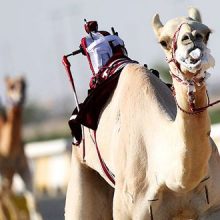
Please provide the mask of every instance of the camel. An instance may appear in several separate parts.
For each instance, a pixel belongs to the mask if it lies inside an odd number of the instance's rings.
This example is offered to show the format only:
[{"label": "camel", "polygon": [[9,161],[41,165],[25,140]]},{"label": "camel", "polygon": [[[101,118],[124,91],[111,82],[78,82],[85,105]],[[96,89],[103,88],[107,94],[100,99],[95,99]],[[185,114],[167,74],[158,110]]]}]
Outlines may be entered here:
[{"label": "camel", "polygon": [[30,192],[26,191],[25,193],[16,194],[11,191],[7,190],[1,190],[0,193],[0,219],[3,220],[42,220],[41,214],[36,211],[36,207],[35,200],[33,196]]},{"label": "camel", "polygon": [[[0,219],[16,220],[21,219],[41,219],[40,215],[36,210],[35,200],[32,194],[33,187],[32,186],[32,177],[24,150],[24,147],[22,139],[22,116],[23,106],[25,99],[25,92],[26,85],[24,77],[18,77],[12,78],[7,76],[5,79],[6,88],[6,92],[7,106],[0,116],[0,172],[1,176],[0,203]],[[24,192],[18,194],[14,193],[12,188],[13,178],[15,173],[18,173],[24,181],[26,188]]]},{"label": "camel", "polygon": [[[66,197],[65,220],[95,220],[99,219],[130,220],[214,220],[220,219],[220,159],[217,147],[210,136],[210,121],[207,109],[209,104],[207,100],[205,81],[208,75],[207,69],[214,66],[214,60],[207,46],[211,29],[201,22],[201,16],[198,10],[190,7],[188,17],[179,17],[168,21],[164,26],[161,21],[158,14],[153,17],[152,24],[155,34],[165,53],[173,81],[173,92],[147,69],[139,64],[128,64],[122,71],[116,88],[104,107],[100,116],[95,137],[91,130],[85,128],[85,144],[86,148],[85,161],[81,155],[82,147],[73,146],[72,151],[71,173]],[[110,181],[101,166],[96,151],[96,142],[102,158],[109,169],[115,176],[115,185]]]},{"label": "camel", "polygon": [[21,176],[24,181],[26,185],[27,190],[32,191],[32,178],[28,163],[27,158],[24,151],[24,146],[22,138],[22,119],[23,105],[25,98],[25,81],[24,77],[16,77],[14,78],[8,77],[5,78],[6,92],[7,106],[5,110],[5,115],[1,116],[0,139],[0,170],[2,177],[2,183],[4,187],[11,189],[14,174],[17,173]]}]

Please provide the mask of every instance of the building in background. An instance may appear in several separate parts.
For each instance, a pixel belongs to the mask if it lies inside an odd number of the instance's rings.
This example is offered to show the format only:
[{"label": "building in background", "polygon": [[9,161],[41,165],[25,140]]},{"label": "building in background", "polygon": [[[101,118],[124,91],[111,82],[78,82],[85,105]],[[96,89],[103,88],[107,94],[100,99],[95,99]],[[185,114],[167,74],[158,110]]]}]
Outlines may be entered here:
[{"label": "building in background", "polygon": [[30,143],[25,146],[25,150],[30,162],[33,172],[34,187],[35,193],[38,196],[47,194],[52,196],[56,196],[58,194],[65,194],[66,192],[69,176],[70,171],[71,151],[71,141],[66,139],[59,139],[57,140],[53,140],[49,141],[39,142]]}]

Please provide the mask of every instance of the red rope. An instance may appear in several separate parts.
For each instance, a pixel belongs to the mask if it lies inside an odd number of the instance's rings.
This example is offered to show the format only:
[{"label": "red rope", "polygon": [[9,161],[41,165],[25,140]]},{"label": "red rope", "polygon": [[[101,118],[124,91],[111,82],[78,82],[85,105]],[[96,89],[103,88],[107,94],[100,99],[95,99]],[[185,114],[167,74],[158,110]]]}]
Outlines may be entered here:
[{"label": "red rope", "polygon": [[[80,108],[79,110],[79,102],[78,100],[76,91],[74,81],[72,76],[71,69],[70,70],[71,65],[69,61],[68,60],[67,56],[63,56],[62,62],[66,70],[68,77],[73,89],[74,95],[75,100],[77,109],[79,113]],[[83,149],[83,161],[85,161],[85,143],[84,128],[85,127],[81,126],[82,128],[82,133]]]},{"label": "red rope", "polygon": [[67,56],[63,56],[63,58],[62,62],[65,68],[70,82],[74,91],[77,91],[75,89],[74,82],[71,71],[70,66],[71,68],[71,65],[67,58]]},{"label": "red rope", "polygon": [[87,47],[86,38],[84,38],[86,37],[82,38],[81,43],[81,45],[85,54],[86,54],[87,60],[88,58],[90,68],[94,76],[95,76],[95,72],[93,67],[89,53],[87,51]]},{"label": "red rope", "polygon": [[210,99],[207,91],[206,89],[206,94],[208,103],[207,105],[202,107],[196,108],[195,108],[194,104],[192,107],[190,104],[190,109],[191,111],[184,110],[178,103],[176,97],[176,95],[174,87],[172,87],[172,93],[175,99],[176,104],[179,109],[183,112],[187,114],[191,114],[192,115],[201,113],[207,109],[208,108],[216,104],[220,103],[220,100],[218,100],[214,102],[210,103]]},{"label": "red rope", "polygon": [[170,60],[167,59],[167,61],[168,63],[173,62],[174,62],[174,63],[179,70],[180,68],[179,63],[177,61],[174,56],[175,54],[175,52],[177,48],[177,42],[180,30],[184,24],[188,24],[184,22],[184,23],[181,24],[178,28],[174,34],[172,42],[172,56]]},{"label": "red rope", "polygon": [[[220,103],[220,100],[216,100],[218,101],[215,101],[203,107],[193,109],[193,111],[200,112],[204,111],[205,110],[209,107],[213,106],[219,103]],[[208,93],[207,92],[208,101],[209,99]]]},{"label": "red rope", "polygon": [[103,170],[106,175],[108,178],[113,184],[114,185],[115,185],[115,181],[114,176],[108,168],[104,161],[103,160],[100,153],[97,142],[96,135],[96,131],[94,131],[94,140],[98,156],[100,162]]}]

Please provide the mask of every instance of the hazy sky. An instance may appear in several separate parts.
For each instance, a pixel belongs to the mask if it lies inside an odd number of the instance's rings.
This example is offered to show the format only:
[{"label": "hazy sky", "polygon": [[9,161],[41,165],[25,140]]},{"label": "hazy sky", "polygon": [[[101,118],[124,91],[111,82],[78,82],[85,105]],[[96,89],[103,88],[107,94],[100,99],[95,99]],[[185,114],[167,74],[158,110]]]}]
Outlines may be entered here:
[{"label": "hazy sky", "polygon": [[[120,37],[124,40],[130,57],[142,63],[147,63],[150,68],[156,63],[164,62],[165,58],[163,53],[154,36],[151,26],[151,19],[154,14],[159,12],[161,19],[164,23],[171,18],[179,16],[183,16],[187,15],[187,7],[191,5],[195,6],[200,9],[203,18],[203,22],[213,29],[213,34],[210,38],[210,42],[209,46],[216,61],[215,69],[211,70],[212,76],[208,82],[211,89],[215,86],[219,87],[218,92],[220,96],[220,57],[218,53],[220,50],[220,19],[218,1],[214,0],[205,1],[199,0],[159,0],[119,1],[114,0],[110,1],[100,0],[40,0],[36,1],[30,0],[8,0],[6,1],[0,0],[0,95],[3,95],[3,79],[5,75],[15,75],[22,74],[26,76],[28,83],[28,101],[34,100],[43,101],[60,99],[73,94],[63,67],[61,61],[63,55],[69,53],[78,48],[81,39],[85,34],[83,27],[84,23],[83,19],[92,20],[97,20],[99,24],[99,29],[110,31],[112,25],[119,33]],[[70,59],[77,89],[85,96],[89,78],[90,72],[86,58],[81,54]]]}]

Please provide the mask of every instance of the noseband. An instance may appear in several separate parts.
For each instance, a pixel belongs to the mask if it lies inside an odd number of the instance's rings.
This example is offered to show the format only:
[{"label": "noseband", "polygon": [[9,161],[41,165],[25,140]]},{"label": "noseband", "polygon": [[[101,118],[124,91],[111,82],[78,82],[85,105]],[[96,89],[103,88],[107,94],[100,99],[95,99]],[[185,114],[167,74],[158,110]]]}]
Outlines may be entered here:
[{"label": "noseband", "polygon": [[170,60],[167,59],[168,64],[172,62],[174,63],[178,74],[174,74],[171,70],[170,73],[173,79],[174,79],[186,86],[187,86],[187,90],[188,100],[190,111],[184,110],[178,103],[176,98],[176,94],[173,86],[172,89],[173,93],[176,103],[177,107],[183,112],[191,115],[198,114],[204,111],[209,107],[214,105],[220,102],[220,100],[214,101],[216,102],[210,103],[210,101],[209,96],[207,90],[206,91],[207,100],[208,104],[205,106],[198,108],[195,107],[195,98],[196,86],[202,86],[209,77],[211,75],[205,71],[202,77],[200,73],[195,74],[191,79],[187,79],[185,78],[183,73],[180,68],[180,64],[178,62],[175,57],[175,53],[177,49],[177,42],[179,35],[179,33],[183,25],[188,23],[183,22],[185,23],[180,24],[175,33],[172,42],[172,55]]}]

